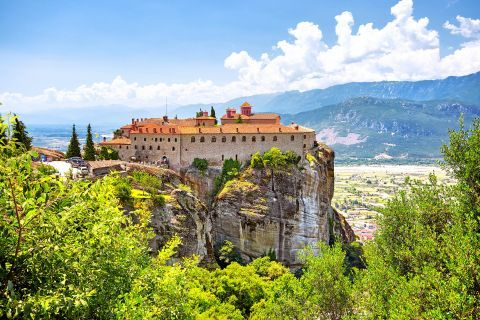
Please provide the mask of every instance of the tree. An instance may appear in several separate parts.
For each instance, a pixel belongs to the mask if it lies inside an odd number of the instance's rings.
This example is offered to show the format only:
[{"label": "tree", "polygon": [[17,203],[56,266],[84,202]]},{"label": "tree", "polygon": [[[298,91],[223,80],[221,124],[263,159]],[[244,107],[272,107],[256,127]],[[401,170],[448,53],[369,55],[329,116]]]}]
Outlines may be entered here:
[{"label": "tree", "polygon": [[214,117],[215,119],[215,126],[218,122],[216,118],[216,115],[215,110],[213,106],[211,106],[210,117]]},{"label": "tree", "polygon": [[239,113],[237,120],[235,122],[239,124],[243,123],[243,120],[240,114]]},{"label": "tree", "polygon": [[87,134],[85,147],[84,152],[84,157],[82,157],[86,160],[90,160],[91,161],[95,160],[95,149],[92,134],[91,130],[91,126],[89,123],[87,129]]},{"label": "tree", "polygon": [[76,157],[81,157],[80,145],[78,139],[77,133],[76,132],[75,125],[73,125],[72,131],[72,135],[70,140],[66,155],[67,158]]},{"label": "tree", "polygon": [[14,123],[13,133],[12,138],[14,141],[24,147],[25,150],[30,150],[31,146],[32,138],[29,136],[25,126],[23,122],[19,120],[19,118],[15,116]]},{"label": "tree", "polygon": [[119,155],[118,151],[113,149],[110,147],[108,147],[102,146],[98,155],[98,158],[101,160],[119,160]]},{"label": "tree", "polygon": [[[0,145],[2,145],[6,144],[7,140],[7,131],[8,127],[4,122],[3,118],[0,113]],[[0,104],[1,106],[1,102]]]}]

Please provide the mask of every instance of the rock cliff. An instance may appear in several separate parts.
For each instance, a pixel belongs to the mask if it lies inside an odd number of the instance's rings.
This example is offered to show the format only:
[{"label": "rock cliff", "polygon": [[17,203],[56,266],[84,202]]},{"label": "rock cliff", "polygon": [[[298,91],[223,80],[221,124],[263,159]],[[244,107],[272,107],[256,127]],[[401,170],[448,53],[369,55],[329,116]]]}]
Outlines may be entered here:
[{"label": "rock cliff", "polygon": [[269,252],[274,251],[278,260],[292,267],[298,266],[300,262],[297,257],[297,252],[309,244],[314,244],[319,241],[330,242],[337,238],[350,243],[354,238],[353,232],[343,218],[331,207],[334,185],[334,151],[324,144],[310,152],[299,166],[283,170],[257,169],[250,168],[242,172],[240,177],[227,183],[216,199],[212,209],[214,225],[214,237],[217,244],[227,240],[232,241],[247,261],[261,256]]},{"label": "rock cliff", "polygon": [[198,255],[204,264],[214,262],[214,247],[220,245],[225,240],[229,240],[237,247],[244,259],[248,261],[274,251],[278,261],[293,268],[301,265],[296,253],[306,246],[321,241],[329,243],[337,239],[346,242],[354,241],[353,231],[343,217],[331,205],[334,189],[334,151],[325,145],[320,145],[305,156],[297,167],[292,166],[287,169],[258,169],[248,168],[242,171],[239,177],[228,182],[216,197],[212,198],[214,179],[221,172],[212,168],[203,173],[190,167],[178,174],[170,170],[154,168],[130,167],[131,170],[142,170],[161,178],[163,186],[161,192],[165,195],[166,203],[161,207],[154,207],[150,223],[156,235],[151,241],[151,247],[155,251],[162,247],[173,235],[178,234],[182,239],[179,256]]}]

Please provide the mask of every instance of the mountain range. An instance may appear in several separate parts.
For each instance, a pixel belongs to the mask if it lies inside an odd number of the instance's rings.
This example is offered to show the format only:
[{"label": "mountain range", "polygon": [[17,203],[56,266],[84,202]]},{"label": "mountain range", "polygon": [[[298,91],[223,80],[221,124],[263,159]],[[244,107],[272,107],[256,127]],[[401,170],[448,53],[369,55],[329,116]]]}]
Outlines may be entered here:
[{"label": "mountain range", "polygon": [[[169,116],[190,117],[199,109],[208,110],[213,105],[220,116],[226,107],[237,107],[246,100],[253,105],[256,112],[280,112],[284,123],[295,122],[317,129],[318,138],[332,145],[337,153],[337,159],[384,160],[392,159],[410,161],[421,159],[434,159],[440,156],[439,151],[441,145],[448,137],[448,128],[457,128],[460,114],[464,115],[467,126],[474,117],[480,117],[480,72],[468,75],[456,77],[452,76],[439,80],[363,82],[337,85],[324,89],[318,89],[301,92],[296,91],[240,97],[223,103],[195,104],[170,108]],[[56,110],[54,115],[44,113],[20,114],[27,124],[83,124],[90,123],[94,124],[118,126],[129,122],[131,118],[162,116],[165,111],[164,107],[153,107],[141,109],[120,105],[112,105],[78,109]]]}]

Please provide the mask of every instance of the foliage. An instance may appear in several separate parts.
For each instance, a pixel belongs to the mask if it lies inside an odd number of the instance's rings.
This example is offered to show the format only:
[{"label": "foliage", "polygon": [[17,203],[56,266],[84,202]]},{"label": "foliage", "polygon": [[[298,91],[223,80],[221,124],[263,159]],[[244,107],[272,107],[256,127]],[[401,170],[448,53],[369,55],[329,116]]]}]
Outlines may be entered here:
[{"label": "foliage", "polygon": [[206,159],[194,158],[192,165],[196,168],[201,172],[204,173],[208,168],[208,162]]},{"label": "foliage", "polygon": [[134,225],[118,206],[114,193],[114,177],[107,177],[94,183],[83,181],[64,181],[32,166],[32,152],[22,152],[12,142],[0,147],[0,207],[3,217],[0,221],[0,280],[2,291],[0,298],[0,317],[33,318],[68,318],[85,319],[110,317],[116,302],[115,297],[130,290],[132,280],[148,261],[147,240],[149,234],[144,231],[144,222]]},{"label": "foliage", "polygon": [[123,132],[122,131],[121,129],[117,129],[113,132],[114,138],[118,138],[122,137]]},{"label": "foliage", "polygon": [[118,151],[110,147],[101,146],[98,156],[98,159],[101,160],[120,160]]},{"label": "foliage", "polygon": [[211,106],[210,117],[211,117],[215,118],[215,126],[218,122],[216,118],[216,113],[215,110],[213,106]]},{"label": "foliage", "polygon": [[91,126],[89,123],[87,127],[87,132],[86,143],[84,149],[84,154],[83,159],[86,160],[91,161],[95,160],[95,157],[96,153],[91,130]]},{"label": "foliage", "polygon": [[467,131],[464,126],[463,115],[460,120],[460,127],[458,131],[451,130],[449,131],[450,141],[449,145],[442,145],[442,152],[444,156],[444,167],[451,172],[456,179],[463,183],[480,197],[480,117],[473,120],[471,128]]},{"label": "foliage", "polygon": [[241,169],[241,165],[239,161],[231,159],[229,159],[225,160],[223,164],[221,174],[215,178],[213,194],[216,195],[220,192],[225,184],[226,183],[231,180],[235,178],[239,175]]},{"label": "foliage", "polygon": [[225,267],[231,263],[236,262],[240,264],[244,264],[244,262],[238,250],[231,241],[227,240],[225,240],[221,245],[219,249],[218,250],[218,263],[221,267]]},{"label": "foliage", "polygon": [[68,147],[66,155],[67,158],[76,157],[81,157],[80,144],[78,140],[78,137],[76,132],[75,125],[73,125],[72,130],[72,134]]},{"label": "foliage", "polygon": [[4,124],[4,117],[0,115],[0,145],[4,145],[7,141],[7,134],[8,126]]},{"label": "foliage", "polygon": [[287,168],[291,165],[297,165],[302,158],[292,151],[288,151],[282,152],[279,148],[273,147],[268,151],[267,151],[262,155],[258,152],[251,156],[250,166],[253,168],[260,169],[266,167],[273,168],[271,169]]},{"label": "foliage", "polygon": [[236,118],[235,123],[240,124],[244,123],[243,122],[243,120],[240,114],[239,113],[237,120]]},{"label": "foliage", "polygon": [[31,144],[32,142],[32,138],[28,135],[25,124],[15,115],[14,117],[13,132],[12,139],[26,150],[30,150],[32,146]]}]

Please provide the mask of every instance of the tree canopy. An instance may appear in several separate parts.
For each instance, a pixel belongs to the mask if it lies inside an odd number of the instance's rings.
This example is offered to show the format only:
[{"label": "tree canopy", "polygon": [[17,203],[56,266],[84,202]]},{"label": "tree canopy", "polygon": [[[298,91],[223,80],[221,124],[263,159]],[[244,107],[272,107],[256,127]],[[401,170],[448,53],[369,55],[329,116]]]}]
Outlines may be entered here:
[{"label": "tree canopy", "polygon": [[15,114],[14,119],[12,139],[26,150],[30,150],[32,146],[31,144],[32,142],[32,138],[31,138],[26,130],[26,126]]},{"label": "tree canopy", "polygon": [[87,130],[86,142],[84,150],[84,154],[83,158],[90,161],[95,160],[95,154],[96,156],[95,148],[93,140],[93,138],[91,130],[91,125],[89,124],[88,123]]},{"label": "tree canopy", "polygon": [[80,142],[79,144],[78,138],[75,127],[75,125],[73,125],[72,129],[72,133],[70,141],[68,147],[66,155],[67,158],[76,157],[81,157]]}]

